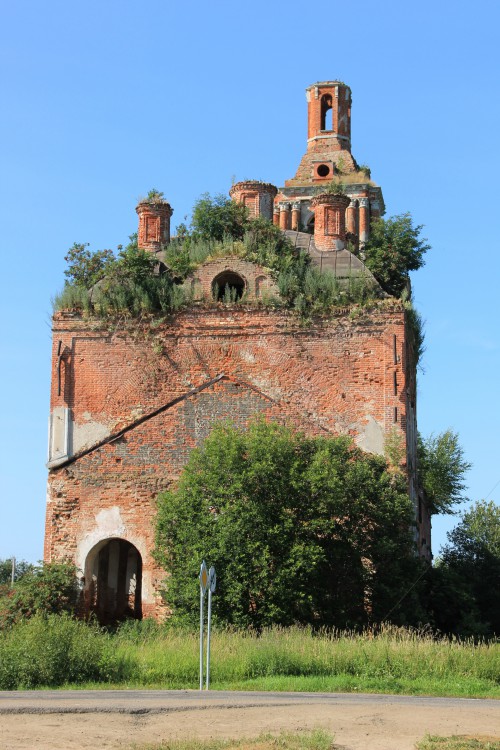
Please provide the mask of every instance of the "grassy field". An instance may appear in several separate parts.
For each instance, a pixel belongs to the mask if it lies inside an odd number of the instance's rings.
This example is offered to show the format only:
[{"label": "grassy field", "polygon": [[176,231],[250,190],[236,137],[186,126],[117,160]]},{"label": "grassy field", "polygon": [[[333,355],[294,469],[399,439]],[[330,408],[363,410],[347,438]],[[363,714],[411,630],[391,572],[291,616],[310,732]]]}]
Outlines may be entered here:
[{"label": "grassy field", "polygon": [[[214,630],[212,639],[211,684],[212,689],[344,692],[378,692],[423,695],[500,698],[500,642],[478,643],[434,638],[428,633],[386,626],[377,632],[352,633],[326,632],[313,634],[310,630],[297,628],[267,630],[259,634]],[[129,624],[114,634],[105,633],[94,626],[64,618],[51,617],[46,620],[35,618],[0,634],[0,690],[48,686],[123,687],[178,689],[198,688],[199,634],[176,630],[148,622]]]}]

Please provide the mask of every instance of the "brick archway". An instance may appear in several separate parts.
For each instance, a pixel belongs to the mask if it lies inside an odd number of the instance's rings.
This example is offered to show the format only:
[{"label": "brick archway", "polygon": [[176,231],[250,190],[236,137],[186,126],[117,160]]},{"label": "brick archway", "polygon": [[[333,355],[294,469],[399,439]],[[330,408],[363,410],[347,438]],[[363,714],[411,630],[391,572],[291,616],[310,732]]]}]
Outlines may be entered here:
[{"label": "brick archway", "polygon": [[94,546],[87,556],[85,563],[84,603],[86,614],[95,614],[100,624],[108,624],[129,618],[142,619],[142,558],[136,547],[126,540],[116,537],[103,540]]},{"label": "brick archway", "polygon": [[246,290],[247,285],[245,280],[240,274],[228,269],[220,273],[213,279],[212,286],[212,293],[214,298],[219,301],[224,301],[225,297],[229,294],[231,301],[236,301],[242,298]]}]

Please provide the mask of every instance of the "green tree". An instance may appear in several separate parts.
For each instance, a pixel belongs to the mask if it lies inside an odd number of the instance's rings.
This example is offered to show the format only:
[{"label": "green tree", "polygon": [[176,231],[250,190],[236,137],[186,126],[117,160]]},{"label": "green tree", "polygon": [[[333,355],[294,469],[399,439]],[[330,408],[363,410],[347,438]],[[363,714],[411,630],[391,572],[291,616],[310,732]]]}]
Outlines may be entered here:
[{"label": "green tree", "polygon": [[248,226],[248,209],[241,203],[237,203],[222,194],[218,194],[213,197],[208,193],[204,193],[196,202],[193,208],[192,219],[193,234],[207,240],[222,241],[226,235],[236,239],[242,239]]},{"label": "green tree", "polygon": [[433,514],[441,513],[448,514],[453,513],[453,506],[468,500],[463,494],[467,486],[464,477],[471,467],[470,463],[464,459],[464,452],[459,442],[458,434],[449,429],[436,436],[432,434],[427,438],[418,437],[418,467],[420,484],[424,489],[429,510]]},{"label": "green tree", "polygon": [[366,258],[365,262],[385,291],[399,298],[407,287],[409,279],[409,272],[417,270],[425,264],[424,255],[430,247],[425,239],[420,237],[422,225],[414,226],[412,218],[409,212],[386,219],[376,219],[372,222],[369,239],[364,248]]},{"label": "green tree", "polygon": [[41,563],[25,573],[15,584],[13,588],[6,591],[0,596],[0,628],[11,625],[21,620],[29,618],[36,614],[55,614],[64,612],[73,613],[77,604],[78,592],[75,566],[67,563]]},{"label": "green tree", "polygon": [[89,243],[74,243],[65,257],[68,266],[64,273],[69,284],[88,289],[105,277],[114,261],[114,255],[112,251],[108,249],[95,251],[89,251]]},{"label": "green tree", "polygon": [[493,501],[477,501],[468,511],[462,513],[460,523],[447,535],[448,543],[443,549],[435,571],[432,583],[430,608],[436,625],[442,630],[464,636],[491,636],[500,634],[500,508]]},{"label": "green tree", "polygon": [[[415,563],[410,536],[411,509],[403,477],[388,470],[383,458],[362,453],[348,438],[309,438],[277,424],[256,421],[244,432],[227,425],[216,427],[201,448],[193,451],[176,488],[160,496],[158,506],[156,557],[168,573],[165,596],[177,616],[195,622],[197,615],[197,571],[203,557],[218,570],[218,588],[214,603],[215,616],[222,622],[241,627],[261,627],[272,624],[311,623],[317,625],[355,626],[366,622],[369,616],[366,605],[369,599],[373,618],[381,618],[395,605],[413,573]],[[401,606],[394,614],[395,619],[405,619]]]},{"label": "green tree", "polygon": [[[12,575],[12,557],[7,559],[0,559],[0,585],[10,584]],[[33,565],[23,560],[16,560],[14,581],[18,580],[33,568]]]}]

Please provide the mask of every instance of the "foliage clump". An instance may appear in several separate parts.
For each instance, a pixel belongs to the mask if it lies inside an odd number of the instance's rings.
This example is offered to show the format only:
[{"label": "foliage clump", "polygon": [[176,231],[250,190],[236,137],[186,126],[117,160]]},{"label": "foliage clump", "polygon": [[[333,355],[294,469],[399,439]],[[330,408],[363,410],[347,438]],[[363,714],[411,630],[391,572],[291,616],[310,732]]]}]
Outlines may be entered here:
[{"label": "foliage clump", "polygon": [[[10,559],[0,559],[0,592],[2,586],[11,583],[12,575],[12,558]],[[16,560],[15,564],[14,581],[18,581],[24,575],[33,569],[33,565],[24,560]]]},{"label": "foliage clump", "polygon": [[23,620],[29,619],[36,615],[46,616],[50,614],[66,613],[71,614],[75,612],[79,593],[77,586],[76,569],[73,565],[66,563],[43,563],[36,566],[32,566],[9,590],[6,586],[0,593],[0,629],[8,627]]},{"label": "foliage clump", "polygon": [[42,686],[53,687],[69,683],[83,683],[89,681],[108,681],[117,678],[120,672],[119,661],[113,654],[106,637],[96,624],[73,620],[68,614],[36,614],[32,618],[21,620],[14,626],[0,633],[0,690],[30,689]]},{"label": "foliage clump", "polygon": [[500,589],[498,583],[500,579],[500,507],[493,502],[483,500],[475,503],[466,511],[461,514],[459,524],[447,534],[448,542],[443,549],[431,576],[427,608],[436,627],[445,632],[464,637],[498,638],[500,634]]},{"label": "foliage clump", "polygon": [[420,237],[422,226],[414,226],[412,218],[408,212],[388,219],[379,218],[372,221],[369,238],[364,248],[366,266],[370,269],[385,291],[392,296],[401,297],[404,291],[409,288],[409,272],[417,270],[425,264],[424,255],[430,247],[425,239]]},{"label": "foliage clump", "polygon": [[370,619],[379,620],[392,609],[393,619],[405,620],[405,612],[399,600],[401,592],[415,568],[410,531],[412,514],[404,477],[388,470],[384,458],[364,453],[347,438],[309,438],[277,424],[257,420],[245,432],[228,425],[216,426],[202,447],[192,452],[176,489],[159,496],[158,509],[156,559],[170,573],[166,585],[166,598],[176,617],[193,622],[197,619],[196,570],[185,561],[192,561],[195,568],[203,558],[221,572],[213,608],[218,622],[241,627],[261,628],[273,624],[309,623],[318,626],[358,626]]},{"label": "foliage clump", "polygon": [[454,506],[467,500],[464,494],[466,487],[465,476],[472,466],[465,458],[463,449],[460,444],[458,434],[449,429],[436,436],[432,434],[425,439],[418,435],[418,462],[419,482],[425,493],[427,505],[431,514],[452,514]]},{"label": "foliage clump", "polygon": [[111,315],[125,314],[137,317],[144,313],[167,312],[177,308],[184,303],[184,295],[169,273],[161,273],[157,259],[150,253],[137,246],[137,235],[132,235],[126,247],[119,246],[117,256],[110,250],[90,252],[87,245],[75,243],[66,257],[68,264],[65,274],[67,278],[65,286],[60,294],[55,297],[54,304],[55,309],[74,309],[104,317]]}]

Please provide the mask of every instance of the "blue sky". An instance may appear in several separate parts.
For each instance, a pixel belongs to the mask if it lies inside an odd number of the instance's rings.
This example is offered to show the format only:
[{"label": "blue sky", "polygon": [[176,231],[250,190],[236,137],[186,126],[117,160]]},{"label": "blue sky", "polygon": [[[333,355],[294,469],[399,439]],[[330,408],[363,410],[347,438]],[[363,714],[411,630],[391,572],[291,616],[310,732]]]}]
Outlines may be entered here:
[{"label": "blue sky", "polygon": [[[498,372],[500,368],[498,198],[495,186],[499,170],[500,70],[497,54],[500,7],[497,2],[421,1],[417,3],[320,0],[308,3],[167,1],[89,0],[85,3],[20,1],[4,4],[0,34],[2,113],[0,120],[0,209],[2,220],[2,260],[0,401],[3,428],[0,435],[0,559],[12,555],[32,561],[42,558],[45,502],[47,421],[49,402],[51,296],[63,286],[64,254],[74,241],[90,243],[93,249],[115,248],[137,229],[136,199],[153,187],[163,190],[174,208],[173,226],[182,221],[202,191],[227,193],[233,179],[256,178],[280,185],[294,173],[306,145],[306,87],[317,80],[340,78],[353,88],[352,140],[355,159],[372,167],[372,176],[382,187],[389,216],[410,210],[432,246],[426,266],[414,275],[414,297],[426,323],[426,349],[418,392],[419,430],[425,435],[451,428],[459,432],[467,458],[474,464],[468,476],[470,498],[500,500]],[[436,554],[455,518],[435,520],[433,548]]]}]

